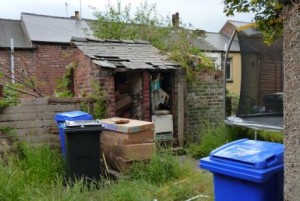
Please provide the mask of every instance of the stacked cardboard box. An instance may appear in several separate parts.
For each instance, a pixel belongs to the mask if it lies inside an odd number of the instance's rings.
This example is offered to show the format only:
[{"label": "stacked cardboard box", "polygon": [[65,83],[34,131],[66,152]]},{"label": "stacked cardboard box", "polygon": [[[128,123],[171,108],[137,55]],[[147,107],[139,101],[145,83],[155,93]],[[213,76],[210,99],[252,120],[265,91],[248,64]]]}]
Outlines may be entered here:
[{"label": "stacked cardboard box", "polygon": [[110,118],[108,119],[103,119],[99,120],[102,124],[105,129],[101,134],[101,150],[105,157],[107,164],[113,168],[121,172],[126,171],[132,162],[136,161],[140,161],[150,159],[154,153],[156,149],[155,143],[153,142],[154,138],[154,124],[151,122],[128,119],[127,123],[118,124],[116,120],[120,120],[120,118]]}]

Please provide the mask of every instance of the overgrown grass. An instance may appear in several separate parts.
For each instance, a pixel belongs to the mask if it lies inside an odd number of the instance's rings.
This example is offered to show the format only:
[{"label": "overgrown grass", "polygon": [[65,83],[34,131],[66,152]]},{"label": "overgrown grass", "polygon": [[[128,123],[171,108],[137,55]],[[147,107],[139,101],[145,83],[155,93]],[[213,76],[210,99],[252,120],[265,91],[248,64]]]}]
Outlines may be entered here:
[{"label": "overgrown grass", "polygon": [[[255,134],[255,130],[242,127],[232,126],[225,125],[224,123],[217,123],[205,122],[205,126],[199,134],[200,136],[200,143],[189,143],[186,149],[189,155],[195,158],[200,158],[205,157],[209,155],[211,151],[229,142],[239,139],[246,138],[250,139],[254,139]],[[283,143],[283,136],[282,132],[273,131],[259,130],[257,133],[257,138],[258,140],[274,142]]]},{"label": "overgrown grass", "polygon": [[0,163],[0,200],[29,200],[32,192],[35,196],[37,193],[41,193],[41,189],[47,186],[57,179],[61,172],[62,168],[61,164],[56,154],[51,151],[50,149],[45,146],[35,149],[24,144],[20,144],[18,147],[19,152],[16,154],[6,156]]},{"label": "overgrown grass", "polygon": [[[185,200],[198,195],[204,196],[203,200],[213,200],[212,177],[211,173],[199,171],[200,169],[195,170],[194,166],[188,162],[179,161],[177,157],[172,154],[167,152],[155,154],[149,162],[150,163],[134,163],[131,167],[125,178],[106,187],[105,192],[107,195],[105,200],[110,201],[146,201],[161,200],[166,201]],[[103,197],[103,190],[101,194]]]},{"label": "overgrown grass", "polygon": [[125,177],[116,181],[112,180],[103,180],[95,183],[95,188],[86,185],[83,179],[69,185],[65,182],[63,161],[61,155],[56,151],[51,149],[47,146],[43,146],[35,148],[27,144],[19,144],[17,147],[18,152],[11,154],[6,154],[0,162],[0,200],[7,201],[31,200],[46,201],[91,201],[95,200],[114,201],[137,201],[170,200],[184,200],[199,195],[210,196],[202,200],[213,200],[212,183],[212,176],[208,173],[203,173],[188,163],[179,162],[177,158],[170,153],[161,153],[155,154],[149,163],[135,163]]},{"label": "overgrown grass", "polygon": [[134,163],[131,167],[130,172],[129,174],[130,178],[137,180],[144,180],[152,184],[157,185],[161,185],[169,181],[173,181],[181,178],[189,174],[190,174],[191,169],[187,166],[180,165],[179,161],[170,153],[160,153],[162,154],[157,154],[153,156],[149,162],[150,163]]},{"label": "overgrown grass", "polygon": [[63,164],[61,155],[47,146],[33,147],[27,144],[17,144],[17,152],[12,154],[5,154],[5,155],[0,162],[0,200],[3,201],[35,200],[50,201],[78,201],[93,200],[88,198],[88,190],[92,189],[87,187],[82,179],[71,185],[66,184],[63,173]]}]

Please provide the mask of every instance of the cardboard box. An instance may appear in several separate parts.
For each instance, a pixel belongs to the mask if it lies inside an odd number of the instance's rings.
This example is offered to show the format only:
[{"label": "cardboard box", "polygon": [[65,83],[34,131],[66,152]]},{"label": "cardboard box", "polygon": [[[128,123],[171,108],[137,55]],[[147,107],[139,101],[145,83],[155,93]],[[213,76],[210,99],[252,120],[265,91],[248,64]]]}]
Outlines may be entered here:
[{"label": "cardboard box", "polygon": [[131,134],[133,133],[127,134],[129,133],[122,133],[114,131],[106,130],[102,131],[101,135],[100,136],[101,138],[100,143],[103,144],[115,144],[119,145],[134,144],[146,143],[153,142],[154,140],[154,129],[149,129],[147,130],[146,130],[138,132]]},{"label": "cardboard box", "polygon": [[99,122],[101,122],[104,128],[108,130],[116,131],[126,133],[135,133],[141,131],[150,129],[154,129],[154,123],[152,122],[143,121],[131,119],[127,119],[130,121],[128,123],[118,124],[114,121],[117,119],[121,119],[118,117],[111,117],[113,118],[104,119],[100,119]]},{"label": "cardboard box", "polygon": [[125,171],[129,170],[130,166],[134,161],[126,160],[120,157],[115,155],[112,153],[105,155],[105,160],[108,165],[115,170],[119,171],[120,172],[127,172]]},{"label": "cardboard box", "polygon": [[146,160],[151,158],[155,152],[156,148],[156,147],[155,143],[144,143],[140,144],[118,145],[109,144],[111,145],[104,144],[103,143],[101,148],[106,160],[107,164],[111,167],[117,170],[122,172],[128,169],[133,162]]},{"label": "cardboard box", "polygon": [[143,144],[138,144],[120,145],[116,145],[112,144],[108,145],[103,145],[103,149],[102,150],[105,155],[112,153],[115,155],[120,157],[126,160],[141,160],[150,159],[153,155],[155,153],[156,147],[155,143],[141,143]]}]

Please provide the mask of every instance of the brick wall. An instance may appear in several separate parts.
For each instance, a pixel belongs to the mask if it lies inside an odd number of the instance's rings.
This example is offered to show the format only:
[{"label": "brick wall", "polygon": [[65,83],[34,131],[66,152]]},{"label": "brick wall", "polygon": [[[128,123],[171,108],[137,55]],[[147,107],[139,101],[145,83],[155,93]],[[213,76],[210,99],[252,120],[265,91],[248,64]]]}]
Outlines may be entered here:
[{"label": "brick wall", "polygon": [[106,109],[106,113],[108,117],[115,116],[115,112],[114,107],[115,109],[114,79],[113,70],[106,68],[102,68],[93,63],[91,59],[85,55],[79,50],[76,50],[76,57],[78,62],[74,74],[74,82],[75,96],[80,97],[87,97],[91,95],[95,89],[92,84],[100,84],[100,89],[104,91],[104,94],[107,101]]},{"label": "brick wall", "polygon": [[[14,54],[15,58],[15,74],[17,78],[25,79],[21,76],[31,76],[38,81],[38,87],[43,94],[47,96],[52,95],[54,93],[58,79],[62,77],[65,71],[65,67],[69,64],[74,60],[73,54],[75,49],[69,45],[57,44],[38,44],[38,47],[34,49],[26,49],[24,50],[16,49]],[[0,61],[1,69],[5,69],[7,73],[8,72],[5,68],[10,68],[10,50],[0,50]]]},{"label": "brick wall", "polygon": [[195,141],[199,140],[199,131],[201,130],[202,122],[206,120],[218,121],[222,119],[224,115],[223,96],[223,85],[222,72],[218,71],[203,71],[197,75],[193,82],[187,83],[187,91],[185,97],[185,140],[190,140]]},{"label": "brick wall", "polygon": [[[23,78],[29,75],[31,75],[36,76],[36,53],[35,49],[19,50],[18,49],[14,51],[14,58],[15,75],[17,79],[21,81],[25,79]],[[11,64],[11,54],[9,49],[3,49],[1,50],[0,51],[0,65],[1,71],[10,76],[11,76],[11,70],[10,72]],[[3,75],[3,79],[10,82],[12,80],[11,79],[4,76]]]},{"label": "brick wall", "polygon": [[228,22],[225,23],[225,24],[219,32],[228,36],[231,37],[234,32],[236,29],[236,28],[232,23]]},{"label": "brick wall", "polygon": [[144,119],[146,121],[151,121],[150,112],[150,76],[149,72],[144,71],[143,74],[143,99],[144,105],[143,103]]},{"label": "brick wall", "polygon": [[73,54],[76,49],[67,45],[43,44],[39,44],[36,54],[36,75],[39,82],[40,80],[42,90],[41,90],[44,94],[51,95],[53,94],[56,87],[57,81],[64,75],[65,71],[65,67],[74,61]]}]

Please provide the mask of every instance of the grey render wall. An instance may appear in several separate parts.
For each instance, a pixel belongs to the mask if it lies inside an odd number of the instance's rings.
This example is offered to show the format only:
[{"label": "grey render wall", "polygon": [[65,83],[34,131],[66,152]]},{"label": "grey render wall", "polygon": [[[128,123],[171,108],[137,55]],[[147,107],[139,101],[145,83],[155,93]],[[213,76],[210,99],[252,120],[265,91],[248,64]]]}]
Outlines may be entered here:
[{"label": "grey render wall", "polygon": [[284,25],[284,133],[285,155],[284,196],[285,196],[284,200],[289,201],[298,201],[300,197],[300,122],[300,32],[299,7],[297,8],[292,3],[286,6],[284,13],[285,18]]},{"label": "grey render wall", "polygon": [[185,140],[193,141],[195,142],[199,140],[199,132],[203,125],[203,121],[209,120],[216,121],[221,121],[224,115],[223,92],[223,75],[221,71],[215,71],[203,71],[197,74],[193,81],[186,84],[185,105]]}]

